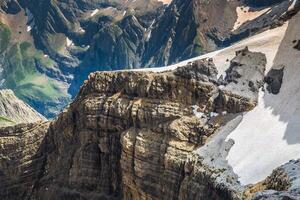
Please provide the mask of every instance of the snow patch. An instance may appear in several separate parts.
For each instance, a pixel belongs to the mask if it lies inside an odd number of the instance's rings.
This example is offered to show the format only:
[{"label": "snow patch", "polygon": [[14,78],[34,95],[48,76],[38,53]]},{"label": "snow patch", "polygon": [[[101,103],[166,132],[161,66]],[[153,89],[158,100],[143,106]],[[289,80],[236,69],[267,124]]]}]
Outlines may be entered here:
[{"label": "snow patch", "polygon": [[[280,102],[284,105],[290,102],[286,98],[280,99],[280,95],[278,97],[260,92],[259,95],[259,105],[253,110],[245,114],[243,119],[239,126],[228,136],[227,140],[232,139],[235,143],[231,149],[227,158],[228,162],[233,168],[234,172],[239,176],[240,180],[243,185],[259,182],[271,174],[272,170],[290,160],[299,158],[300,152],[300,144],[290,146],[284,138],[285,133],[287,129],[287,122],[281,121],[279,115],[275,115],[272,108],[267,106],[270,101],[276,101],[277,106],[281,106]],[[300,123],[296,123],[300,121],[300,116],[296,115],[294,119],[295,126],[293,131],[300,130]]]},{"label": "snow patch", "polygon": [[[300,27],[298,26],[300,18],[299,12],[289,23],[289,26],[281,43],[279,48],[276,46],[276,58],[271,61],[276,66],[285,65],[283,81],[279,94],[275,95],[269,93],[259,92],[258,106],[251,111],[245,114],[243,120],[235,130],[229,135],[227,139],[232,139],[235,143],[229,152],[227,159],[243,185],[256,183],[265,179],[276,168],[290,160],[300,158],[300,100],[300,78],[299,80],[300,70],[298,64],[300,61],[300,52],[292,48],[292,41],[296,38],[300,38]],[[269,36],[265,34],[265,37]]]},{"label": "snow patch", "polygon": [[72,40],[67,37],[66,41],[67,43],[67,47],[73,46],[74,44]]},{"label": "snow patch", "polygon": [[83,33],[85,33],[85,30],[81,27],[79,27],[78,32]]},{"label": "snow patch", "polygon": [[220,114],[214,112],[210,112],[210,117],[213,118],[211,117],[216,117]]},{"label": "snow patch", "polygon": [[33,29],[32,28],[31,26],[27,26],[27,32],[29,32]]},{"label": "snow patch", "polygon": [[32,13],[31,13],[29,9],[25,8],[27,9],[25,11],[28,18],[27,25],[27,32],[29,32],[34,28],[35,24],[34,18]]},{"label": "snow patch", "polygon": [[149,32],[148,32],[147,36],[146,40],[147,39],[148,42],[151,37],[152,31],[152,29],[154,24],[156,20],[154,19],[151,24],[149,28]]},{"label": "snow patch", "polygon": [[236,22],[235,23],[232,31],[233,31],[237,29],[243,24],[248,21],[249,21],[253,20],[262,15],[270,11],[272,9],[270,8],[266,8],[262,10],[254,11],[250,11],[250,7],[241,6],[236,8],[236,12],[238,17]]},{"label": "snow patch", "polygon": [[203,118],[201,117],[205,114],[202,112],[200,112],[198,111],[199,107],[200,106],[194,105],[191,107],[193,108],[193,112],[196,117],[200,119],[201,118]]},{"label": "snow patch", "polygon": [[93,11],[90,15],[90,17],[92,17],[96,15],[99,11],[99,9],[97,9],[93,10]]}]

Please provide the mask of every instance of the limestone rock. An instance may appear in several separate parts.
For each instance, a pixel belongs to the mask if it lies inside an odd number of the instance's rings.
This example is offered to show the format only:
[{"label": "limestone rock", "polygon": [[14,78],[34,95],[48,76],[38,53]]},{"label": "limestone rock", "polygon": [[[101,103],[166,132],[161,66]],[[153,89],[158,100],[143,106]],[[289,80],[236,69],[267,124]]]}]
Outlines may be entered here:
[{"label": "limestone rock", "polygon": [[273,200],[282,199],[296,200],[300,198],[300,180],[299,176],[300,170],[300,161],[298,160],[292,160],[277,169],[276,168],[273,172],[264,182],[266,189],[263,191],[256,194],[253,198],[253,200],[266,200],[264,199]]},{"label": "limestone rock", "polygon": [[257,104],[258,97],[258,93],[259,89],[263,86],[264,82],[264,75],[266,63],[266,58],[264,54],[250,52],[247,47],[245,49],[236,52],[236,57],[232,60],[229,68],[226,72],[226,76],[225,79],[226,85],[220,87],[220,94],[216,101],[217,110],[224,107],[227,112],[237,113],[238,112],[248,111],[254,108]]},{"label": "limestone rock", "polygon": [[284,71],[284,66],[279,69],[271,69],[265,78],[265,82],[268,84],[267,89],[270,93],[274,94],[278,94],[280,91],[280,87],[281,89],[282,82]]},{"label": "limestone rock", "polygon": [[[225,199],[241,199],[243,188],[239,185],[236,177],[229,166],[217,167],[210,164],[200,156],[196,154],[195,150],[207,144],[210,138],[223,126],[234,118],[231,114],[224,113],[216,115],[209,114],[215,109],[215,100],[220,92],[217,79],[217,71],[212,60],[200,60],[176,70],[157,73],[128,71],[124,72],[98,72],[92,73],[82,87],[74,102],[56,119],[49,123],[25,125],[0,130],[0,199],[85,199],[164,200],[174,199],[187,200],[212,199],[220,200]],[[234,60],[239,60],[252,70],[243,73],[243,78],[237,79],[238,84],[251,78],[256,77],[254,69],[258,70],[259,75],[264,68],[253,68],[246,58],[239,56]],[[200,117],[194,114],[194,109],[195,104],[204,114]],[[225,102],[219,109],[225,112],[230,106]],[[254,58],[264,58],[260,54],[248,52]],[[240,107],[232,112],[250,109]],[[245,99],[245,106],[249,105],[248,99]],[[217,158],[221,164],[223,158]],[[256,91],[251,91],[254,97]]]}]

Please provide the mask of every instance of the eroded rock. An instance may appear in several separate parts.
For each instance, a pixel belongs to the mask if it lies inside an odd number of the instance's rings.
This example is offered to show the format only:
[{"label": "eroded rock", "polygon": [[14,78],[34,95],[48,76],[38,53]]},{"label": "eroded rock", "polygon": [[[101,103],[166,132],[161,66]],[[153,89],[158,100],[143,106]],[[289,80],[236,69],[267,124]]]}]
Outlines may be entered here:
[{"label": "eroded rock", "polygon": [[[168,199],[192,200],[205,199],[241,199],[243,188],[239,184],[237,178],[223,159],[232,144],[228,143],[221,145],[221,150],[225,152],[220,156],[216,155],[217,150],[206,153],[216,160],[209,162],[194,151],[207,144],[213,135],[235,117],[235,115],[227,115],[225,111],[237,112],[250,110],[254,105],[258,90],[253,90],[247,85],[242,85],[250,80],[257,80],[253,86],[258,88],[264,68],[264,56],[259,53],[246,52],[244,56],[240,54],[232,61],[232,66],[228,74],[240,73],[242,77],[234,78],[229,76],[225,79],[227,84],[224,90],[220,89],[217,77],[217,71],[212,60],[201,60],[175,70],[158,73],[129,71],[125,72],[97,72],[90,75],[89,80],[85,82],[74,102],[53,122],[42,124],[24,125],[20,128],[0,129],[0,177],[2,182],[0,186],[0,199],[121,199],[130,200],[151,199],[155,200]],[[225,100],[218,107],[220,113],[212,114],[215,108],[215,98],[221,95]],[[201,118],[193,113],[196,105],[203,114]],[[235,97],[245,99],[234,102],[234,107],[231,103]],[[239,86],[243,87],[245,91],[234,91]],[[241,63],[242,67],[235,64]],[[246,71],[240,69],[246,67]],[[17,152],[14,156],[11,152]],[[225,96],[223,91],[228,92]],[[210,147],[204,149],[209,151]],[[252,94],[244,97],[248,93]]]},{"label": "eroded rock", "polygon": [[272,200],[283,199],[296,200],[300,198],[300,180],[299,176],[300,170],[300,161],[298,160],[291,160],[291,161],[276,169],[273,172],[264,182],[265,188],[265,190],[256,194],[253,198],[253,200],[266,200],[264,199]]},{"label": "eroded rock", "polygon": [[226,72],[225,82],[225,86],[220,86],[220,93],[218,97],[215,102],[216,106],[216,110],[225,110],[228,112],[235,113],[252,110],[257,104],[258,96],[258,91],[263,85],[265,68],[266,64],[266,58],[264,54],[260,53],[254,53],[249,51],[247,47],[245,49],[236,52],[236,57],[232,60],[229,68]]},{"label": "eroded rock", "polygon": [[278,94],[280,92],[281,84],[282,86],[282,81],[284,73],[284,66],[283,66],[279,69],[271,69],[268,73],[265,78],[265,82],[267,83],[267,89],[270,93],[274,94]]}]

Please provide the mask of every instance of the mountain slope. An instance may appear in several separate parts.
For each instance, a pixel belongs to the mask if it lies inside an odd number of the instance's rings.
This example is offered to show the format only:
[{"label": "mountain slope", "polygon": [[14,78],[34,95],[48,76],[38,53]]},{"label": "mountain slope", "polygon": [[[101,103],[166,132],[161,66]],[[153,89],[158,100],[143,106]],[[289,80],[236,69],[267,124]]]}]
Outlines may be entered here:
[{"label": "mountain slope", "polygon": [[[5,180],[0,184],[1,199],[46,199],[50,198],[61,199],[143,199],[194,199],[226,199],[233,199],[241,197],[243,189],[238,183],[237,177],[229,168],[224,174],[205,165],[193,154],[193,150],[205,145],[209,137],[213,135],[218,128],[230,121],[235,119],[238,115],[232,114],[216,116],[210,114],[217,106],[224,111],[231,108],[233,112],[251,110],[256,104],[259,84],[254,85],[255,91],[245,88],[249,96],[244,97],[244,93],[237,93],[233,90],[224,96],[223,89],[218,88],[217,72],[216,68],[211,60],[200,60],[194,63],[172,71],[158,73],[140,72],[98,72],[91,74],[73,103],[55,121],[48,123],[38,123],[1,129],[1,139],[0,160],[1,180]],[[263,72],[265,68],[266,58],[262,53],[254,53],[246,50],[236,56],[245,68],[251,67],[249,74],[234,80],[241,83],[257,72],[257,68]],[[204,114],[200,119],[194,115],[193,108],[194,104],[198,106]],[[214,180],[214,176],[226,177],[231,180],[230,184],[223,180]],[[9,149],[24,145],[24,149],[9,153]],[[255,75],[257,82],[263,82],[263,73]],[[215,100],[218,95],[224,97],[224,101]],[[25,145],[29,140],[33,140],[31,147]],[[195,192],[190,192],[188,188],[195,188]],[[26,162],[23,157],[29,158],[30,162]],[[8,168],[14,169],[18,168],[17,172]],[[248,57],[253,58],[249,61]]]},{"label": "mountain slope", "polygon": [[31,123],[39,121],[43,121],[46,120],[44,117],[29,106],[22,101],[17,98],[11,90],[1,90],[0,93],[0,125],[1,127],[9,125],[13,125],[21,123]]},{"label": "mountain slope", "polygon": [[47,115],[49,117],[54,117],[59,111],[70,99],[70,97],[67,93],[67,84],[52,77],[46,76],[48,75],[43,72],[49,69],[55,70],[56,63],[41,51],[36,49],[34,44],[34,40],[31,34],[26,29],[28,28],[27,23],[28,16],[26,16],[24,11],[21,11],[13,15],[9,14],[5,15],[0,12],[0,18],[1,52],[0,56],[1,64],[1,74],[0,72],[1,82],[0,87],[3,89],[7,88],[13,90],[17,96],[42,113]]},{"label": "mountain slope", "polygon": [[[258,106],[252,111],[244,115],[244,118],[238,127],[228,136],[227,140],[234,140],[235,142],[228,156],[228,162],[233,166],[233,170],[240,176],[240,180],[244,184],[254,183],[262,180],[268,176],[274,168],[279,166],[293,159],[298,159],[300,154],[297,131],[299,128],[297,119],[299,115],[297,106],[299,85],[297,82],[299,73],[297,69],[297,65],[300,52],[294,47],[299,37],[299,25],[300,19],[298,13],[292,20],[282,26],[262,33],[246,39],[230,47],[167,67],[145,69],[148,71],[154,71],[158,72],[166,70],[173,70],[190,62],[209,57],[213,58],[219,72],[219,76],[224,75],[230,64],[225,60],[230,60],[235,56],[235,52],[247,45],[250,50],[264,53],[267,58],[266,77],[269,71],[283,69],[283,79],[279,94],[273,94],[266,91],[261,91]],[[264,149],[268,146],[268,150]]]}]

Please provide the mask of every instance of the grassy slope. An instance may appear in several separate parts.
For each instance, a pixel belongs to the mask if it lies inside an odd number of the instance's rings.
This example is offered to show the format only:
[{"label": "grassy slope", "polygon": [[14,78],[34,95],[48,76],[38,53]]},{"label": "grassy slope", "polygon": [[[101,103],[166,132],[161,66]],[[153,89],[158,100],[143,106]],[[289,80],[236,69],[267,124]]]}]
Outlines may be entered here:
[{"label": "grassy slope", "polygon": [[2,54],[7,48],[10,40],[11,34],[11,33],[8,27],[0,22],[0,53]]},{"label": "grassy slope", "polygon": [[11,123],[15,124],[15,122],[14,121],[7,118],[3,116],[0,116],[0,122],[7,123]]},{"label": "grassy slope", "polygon": [[1,76],[5,78],[4,88],[8,88],[13,90],[18,97],[24,100],[28,100],[32,102],[40,102],[42,103],[55,101],[60,98],[66,98],[66,94],[61,91],[59,83],[55,80],[48,77],[43,74],[39,73],[36,68],[36,63],[38,63],[44,67],[50,68],[54,67],[55,62],[44,56],[42,52],[35,49],[31,43],[27,42],[12,42],[10,31],[8,27],[4,24],[0,24],[0,53],[4,53],[2,54],[5,55],[3,66],[3,75]]}]

